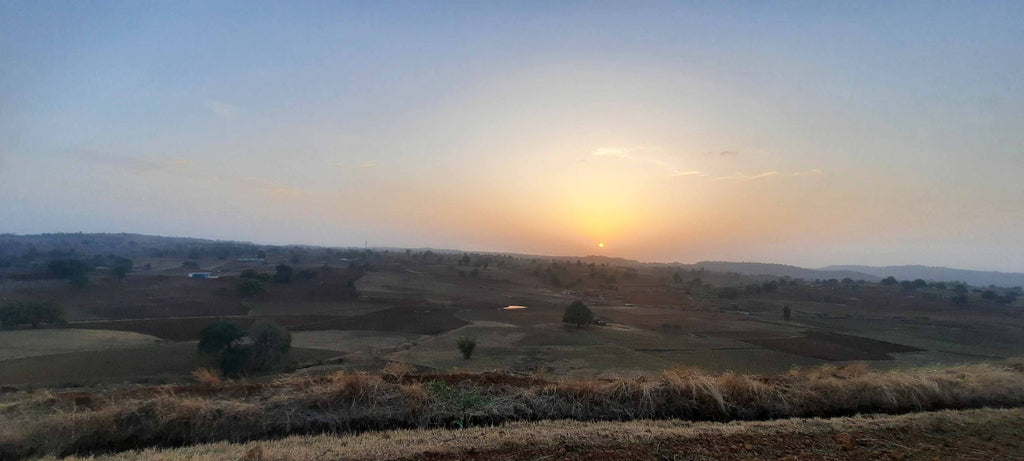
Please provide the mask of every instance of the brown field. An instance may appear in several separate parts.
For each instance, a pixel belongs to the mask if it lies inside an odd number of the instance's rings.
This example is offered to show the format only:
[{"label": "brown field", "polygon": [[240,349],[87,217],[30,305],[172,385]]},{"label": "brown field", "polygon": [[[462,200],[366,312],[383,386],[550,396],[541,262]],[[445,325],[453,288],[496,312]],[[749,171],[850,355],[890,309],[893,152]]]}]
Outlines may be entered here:
[{"label": "brown field", "polygon": [[895,352],[914,352],[923,350],[917,348],[881,341],[829,332],[808,332],[805,336],[784,338],[761,338],[743,339],[743,341],[777,351],[808,357],[832,361],[883,360],[894,360],[888,353]]}]

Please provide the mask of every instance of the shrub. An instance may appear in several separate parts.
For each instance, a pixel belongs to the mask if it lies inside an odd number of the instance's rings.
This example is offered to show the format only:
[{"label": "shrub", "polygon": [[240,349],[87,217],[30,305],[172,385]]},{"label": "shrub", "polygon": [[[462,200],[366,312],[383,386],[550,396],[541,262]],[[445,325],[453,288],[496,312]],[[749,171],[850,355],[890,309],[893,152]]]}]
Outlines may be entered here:
[{"label": "shrub", "polygon": [[257,278],[259,274],[256,270],[252,269],[246,269],[242,271],[241,270],[240,277],[242,278],[249,279],[253,279]]},{"label": "shrub", "polygon": [[236,286],[236,289],[239,295],[245,297],[249,297],[267,292],[265,283],[257,279],[245,279]]},{"label": "shrub", "polygon": [[261,370],[269,369],[279,363],[283,355],[290,350],[292,338],[287,330],[277,325],[270,323],[257,323],[251,327],[247,333],[250,342],[252,365],[254,369]]},{"label": "shrub", "polygon": [[198,368],[192,372],[192,377],[200,386],[209,387],[213,387],[218,386],[223,383],[222,377],[223,377],[221,370],[206,368]]},{"label": "shrub", "polygon": [[293,278],[293,274],[294,270],[291,266],[284,264],[280,264],[275,267],[275,273],[273,276],[273,281],[277,283],[290,283]]},{"label": "shrub", "polygon": [[236,377],[242,374],[247,367],[249,361],[250,349],[247,345],[236,344],[228,347],[221,351],[219,364],[221,370],[225,376]]},{"label": "shrub", "polygon": [[465,336],[460,336],[458,340],[457,345],[463,356],[467,361],[471,356],[476,346],[476,342],[475,338],[469,338]]},{"label": "shrub", "polygon": [[791,310],[789,306],[787,305],[788,306],[784,306],[783,313],[783,317],[785,321],[789,321],[791,318]]},{"label": "shrub", "polygon": [[5,303],[0,308],[0,324],[4,327],[10,327],[27,324],[34,328],[38,328],[40,324],[64,324],[63,316],[64,312],[62,308],[54,304],[34,301],[14,301]]},{"label": "shrub", "polygon": [[217,320],[201,330],[199,336],[198,350],[202,353],[215,354],[220,352],[242,338],[244,334],[242,330],[235,325],[225,320]]},{"label": "shrub", "polygon": [[594,318],[593,312],[581,301],[575,301],[566,308],[563,317],[563,322],[565,323],[576,324],[578,328],[582,328],[583,325],[590,324]]},{"label": "shrub", "polygon": [[735,299],[739,297],[741,293],[737,287],[722,287],[717,290],[717,297],[724,299]]}]

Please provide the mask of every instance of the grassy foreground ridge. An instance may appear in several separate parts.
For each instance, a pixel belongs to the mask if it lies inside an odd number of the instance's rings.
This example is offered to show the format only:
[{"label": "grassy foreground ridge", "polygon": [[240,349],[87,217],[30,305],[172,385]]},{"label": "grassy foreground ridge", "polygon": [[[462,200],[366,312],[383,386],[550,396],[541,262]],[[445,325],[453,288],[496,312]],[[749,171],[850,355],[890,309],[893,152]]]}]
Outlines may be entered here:
[{"label": "grassy foreground ridge", "polygon": [[35,392],[8,398],[0,410],[0,459],[15,459],[40,455],[62,455],[226,441],[235,442],[301,434],[336,433],[409,428],[457,428],[539,420],[624,421],[643,419],[673,419],[718,421],[845,416],[860,413],[901,413],[929,410],[1024,406],[1024,367],[1019,360],[1000,365],[983,364],[958,367],[882,372],[869,371],[863,364],[831,366],[767,376],[728,373],[713,375],[694,369],[672,369],[655,378],[590,379],[553,382],[537,378],[493,373],[418,375],[401,366],[388,366],[383,374],[341,372],[320,376],[288,376],[266,383],[208,381],[198,385],[149,387],[101,391]]},{"label": "grassy foreground ridge", "polygon": [[128,451],[106,456],[65,458],[65,461],[103,460],[192,461],[246,460],[251,461],[362,460],[521,460],[526,459],[619,460],[850,459],[880,459],[885,460],[930,459],[969,460],[1020,459],[1024,450],[1024,439],[1018,436],[1024,428],[1024,408],[1004,409],[947,410],[899,415],[867,415],[826,419],[798,418],[768,421],[719,423],[672,420],[643,420],[624,422],[582,422],[568,420],[508,423],[502,426],[461,430],[429,429],[401,430],[342,435],[293,436],[276,440],[241,443],[218,442],[177,448]]}]

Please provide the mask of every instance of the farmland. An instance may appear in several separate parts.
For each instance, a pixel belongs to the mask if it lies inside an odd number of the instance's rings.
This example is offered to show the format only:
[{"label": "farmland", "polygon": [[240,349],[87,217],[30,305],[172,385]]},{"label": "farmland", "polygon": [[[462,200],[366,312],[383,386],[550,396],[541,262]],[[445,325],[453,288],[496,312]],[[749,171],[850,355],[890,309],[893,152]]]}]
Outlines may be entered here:
[{"label": "farmland", "polygon": [[[401,362],[423,371],[502,371],[570,377],[654,376],[669,368],[692,366],[718,372],[780,373],[793,368],[866,361],[878,369],[986,362],[1024,355],[1024,310],[1015,304],[996,304],[972,292],[967,305],[953,303],[950,288],[886,286],[870,281],[836,283],[708,271],[702,268],[582,258],[542,258],[511,255],[241,246],[214,258],[210,252],[227,250],[210,246],[183,247],[184,256],[154,255],[137,244],[128,246],[139,255],[133,271],[122,280],[94,271],[86,288],[72,287],[65,280],[11,275],[0,283],[0,297],[7,300],[38,300],[62,306],[68,323],[62,327],[0,331],[1,385],[30,386],[51,383],[113,383],[143,379],[186,380],[195,367],[216,365],[191,352],[201,329],[220,318],[245,329],[258,322],[276,323],[294,333],[297,358],[291,365],[374,370],[389,362]],[[244,297],[235,290],[245,274],[273,274],[280,264],[291,265],[297,276],[285,283],[267,282],[265,292]],[[566,305],[583,299],[598,321],[583,329],[561,323]],[[460,336],[477,340],[472,360],[463,360],[454,346]],[[139,366],[113,370],[107,364],[120,350]],[[211,272],[217,278],[191,280],[186,274],[196,270]],[[44,363],[60,364],[61,371],[46,376]],[[242,258],[266,252],[267,258]]]}]

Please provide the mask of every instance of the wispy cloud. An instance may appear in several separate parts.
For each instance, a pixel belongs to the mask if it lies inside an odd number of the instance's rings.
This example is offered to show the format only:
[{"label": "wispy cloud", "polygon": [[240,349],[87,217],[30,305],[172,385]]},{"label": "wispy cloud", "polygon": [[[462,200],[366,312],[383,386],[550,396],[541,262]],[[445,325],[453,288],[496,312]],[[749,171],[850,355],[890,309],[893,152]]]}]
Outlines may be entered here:
[{"label": "wispy cloud", "polygon": [[304,191],[301,189],[281,184],[265,178],[249,177],[240,179],[240,182],[249,187],[259,190],[276,198],[292,199],[297,198],[303,195]]},{"label": "wispy cloud", "polygon": [[226,117],[233,116],[238,110],[237,106],[224,102],[211,99],[204,99],[202,103],[204,107],[215,114]]},{"label": "wispy cloud", "polygon": [[749,175],[742,173],[736,173],[732,175],[728,176],[724,176],[713,178],[717,181],[722,180],[731,180],[748,181],[766,178],[776,176],[780,173],[776,171],[767,171],[757,174]]},{"label": "wispy cloud", "polygon": [[812,169],[810,170],[802,171],[791,173],[791,176],[795,177],[808,176],[819,175],[823,173],[822,170],[818,169]]},{"label": "wispy cloud", "polygon": [[336,162],[332,165],[339,168],[350,168],[354,166],[361,169],[366,169],[373,168],[377,166],[377,162],[368,161],[364,161],[357,164],[350,162]]},{"label": "wispy cloud", "polygon": [[140,157],[130,156],[90,149],[66,149],[63,154],[76,160],[95,165],[126,169],[135,172],[160,172],[176,174],[183,174],[191,164],[191,160],[179,157]]},{"label": "wispy cloud", "polygon": [[691,170],[680,170],[667,162],[654,158],[646,154],[661,152],[661,148],[657,146],[649,146],[641,145],[632,147],[601,147],[591,152],[591,156],[601,157],[616,158],[640,163],[644,163],[656,166],[668,172],[670,176],[677,177],[684,176],[701,175],[701,171]]}]

